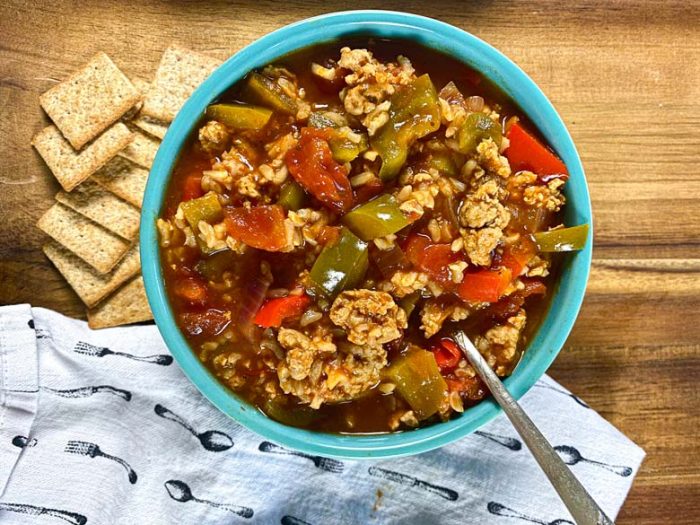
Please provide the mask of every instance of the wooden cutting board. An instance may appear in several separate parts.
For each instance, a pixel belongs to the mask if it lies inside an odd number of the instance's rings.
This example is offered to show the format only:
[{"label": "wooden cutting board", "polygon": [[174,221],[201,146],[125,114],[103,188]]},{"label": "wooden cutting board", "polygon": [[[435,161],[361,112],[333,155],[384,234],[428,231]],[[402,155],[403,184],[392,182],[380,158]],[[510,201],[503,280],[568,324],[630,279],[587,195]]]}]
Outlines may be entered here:
[{"label": "wooden cutting board", "polygon": [[[355,2],[352,6],[404,10],[439,18],[471,32],[498,47],[532,76],[554,103],[572,133],[587,172],[595,216],[594,262],[585,305],[564,350],[549,373],[577,394],[646,450],[648,455],[617,523],[622,524],[700,523],[700,390],[700,72],[700,7],[697,3],[668,1],[627,2],[589,1],[566,7],[554,2],[426,2],[395,1]],[[78,317],[85,315],[80,302],[39,249],[45,239],[33,225],[50,204],[59,187],[29,144],[32,135],[47,123],[38,104],[38,95],[84,63],[95,51],[104,50],[131,75],[149,79],[166,44],[173,41],[222,58],[277,27],[313,15],[347,8],[347,2],[299,0],[225,3],[106,1],[32,3],[10,0],[0,5],[0,304],[27,302]]]}]

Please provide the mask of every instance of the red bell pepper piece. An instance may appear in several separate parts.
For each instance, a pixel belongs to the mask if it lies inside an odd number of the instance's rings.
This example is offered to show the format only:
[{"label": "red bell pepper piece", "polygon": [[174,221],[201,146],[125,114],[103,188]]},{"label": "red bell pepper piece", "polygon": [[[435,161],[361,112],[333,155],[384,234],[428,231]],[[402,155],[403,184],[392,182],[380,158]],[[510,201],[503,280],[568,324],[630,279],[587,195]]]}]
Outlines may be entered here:
[{"label": "red bell pepper piece", "polygon": [[455,342],[448,338],[441,338],[438,343],[435,344],[431,350],[435,357],[436,362],[441,372],[446,372],[450,371],[456,367],[463,356],[461,351]]},{"label": "red bell pepper piece", "polygon": [[527,237],[523,236],[518,244],[507,248],[504,253],[501,260],[502,265],[511,270],[512,276],[514,278],[518,277],[528,263],[537,252],[536,245]]},{"label": "red bell pepper piece", "polygon": [[282,207],[278,205],[264,205],[249,208],[243,207],[228,208],[224,209],[226,227],[231,236],[249,246],[268,251],[274,252],[283,250],[287,245],[287,237],[284,224],[285,213]]},{"label": "red bell pepper piece", "polygon": [[460,298],[466,301],[473,302],[485,302],[492,303],[497,302],[511,282],[512,278],[511,270],[507,268],[500,268],[496,270],[486,269],[471,273],[465,273],[463,280],[460,284],[457,292]]},{"label": "red bell pepper piece", "polygon": [[513,172],[525,170],[530,170],[541,177],[551,175],[568,175],[568,171],[564,163],[546,146],[526,130],[519,122],[515,122],[509,128],[506,135],[510,143],[504,154],[508,159]]},{"label": "red bell pepper piece", "polygon": [[297,182],[307,191],[326,206],[341,213],[348,211],[352,207],[354,200],[353,191],[348,178],[348,172],[345,166],[337,162],[333,157],[328,141],[331,137],[332,130],[325,128],[321,129],[306,127],[301,129],[301,137],[297,145],[288,152],[285,160],[290,173]]},{"label": "red bell pepper piece", "polygon": [[292,296],[270,299],[263,304],[257,313],[254,319],[255,324],[262,327],[280,327],[284,320],[301,316],[311,302],[311,298],[306,295]]}]

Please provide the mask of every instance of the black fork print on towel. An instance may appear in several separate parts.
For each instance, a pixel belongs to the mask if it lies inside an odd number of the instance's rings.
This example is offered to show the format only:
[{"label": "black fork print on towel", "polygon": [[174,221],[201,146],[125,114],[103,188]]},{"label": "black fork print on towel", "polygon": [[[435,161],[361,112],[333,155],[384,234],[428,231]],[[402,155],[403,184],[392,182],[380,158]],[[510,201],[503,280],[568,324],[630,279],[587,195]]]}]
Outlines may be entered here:
[{"label": "black fork print on towel", "polygon": [[47,516],[54,517],[74,525],[83,525],[87,523],[87,518],[80,514],[68,511],[37,506],[25,504],[13,503],[0,503],[0,511],[13,512],[33,516]]},{"label": "black fork print on towel", "polygon": [[316,467],[327,472],[338,473],[342,473],[344,469],[344,464],[340,461],[334,459],[311,455],[296,451],[287,449],[273,443],[266,441],[262,441],[259,446],[259,451],[267,453],[296,456],[311,460]]},{"label": "black fork print on towel", "polygon": [[20,435],[16,435],[12,440],[13,445],[19,448],[30,448],[36,446],[38,442],[37,439],[24,436]]},{"label": "black fork print on towel", "polygon": [[83,441],[68,441],[68,442],[63,452],[79,455],[87,456],[91,458],[102,457],[120,464],[126,471],[128,475],[129,482],[134,485],[137,481],[137,474],[126,461],[120,458],[104,453],[97,444]]},{"label": "black fork print on towel", "polygon": [[305,521],[290,515],[286,515],[281,518],[280,524],[281,522],[281,525],[311,525],[311,524]]},{"label": "black fork print on towel", "polygon": [[487,509],[489,513],[498,516],[513,518],[541,525],[577,525],[573,522],[566,519],[556,519],[550,522],[529,516],[496,502],[491,501],[487,505]]},{"label": "black fork print on towel", "polygon": [[626,478],[631,475],[634,469],[626,466],[609,464],[593,460],[583,457],[577,449],[571,446],[563,445],[554,447],[566,464],[572,466],[580,462],[592,464]]},{"label": "black fork print on towel", "polygon": [[172,356],[165,354],[161,354],[145,356],[139,356],[128,353],[115,351],[105,347],[96,346],[85,342],[78,342],[74,349],[75,352],[81,354],[96,357],[104,357],[110,355],[124,357],[132,360],[166,366],[170,365],[173,361]]},{"label": "black fork print on towel", "polygon": [[492,441],[509,449],[513,451],[518,451],[522,449],[522,442],[518,439],[491,433],[483,431],[475,431],[474,434],[475,434]]},{"label": "black fork print on towel", "polygon": [[180,480],[169,480],[164,483],[166,490],[171,498],[176,501],[183,502],[193,501],[211,506],[212,507],[225,510],[247,519],[253,517],[254,513],[252,508],[237,505],[213,502],[205,499],[201,499],[194,496],[189,486],[184,482]]},{"label": "black fork print on towel", "polygon": [[577,396],[571,393],[564,390],[551,385],[547,384],[543,382],[539,382],[534,385],[536,387],[547,389],[567,396],[573,399],[576,403],[585,408],[591,409],[589,405],[588,405],[581,399]]},{"label": "black fork print on towel", "polygon": [[227,450],[234,446],[234,442],[229,435],[219,431],[213,430],[209,430],[199,433],[189,424],[179,416],[160,404],[156,404],[154,410],[157,415],[165,419],[176,422],[187,430],[198,439],[203,447],[207,450],[215,452],[219,452]]},{"label": "black fork print on towel", "polygon": [[68,398],[85,398],[100,393],[105,393],[120,397],[126,401],[131,401],[132,393],[126,390],[110,386],[111,385],[97,385],[95,386],[89,386],[70,389],[56,389],[45,387],[41,387],[41,391],[46,391],[61,397]]},{"label": "black fork print on towel", "polygon": [[436,485],[430,483],[408,475],[378,467],[373,466],[368,468],[368,473],[372,476],[377,477],[406,486],[418,488],[427,492],[432,493],[450,501],[456,501],[459,497],[458,492],[449,488]]}]

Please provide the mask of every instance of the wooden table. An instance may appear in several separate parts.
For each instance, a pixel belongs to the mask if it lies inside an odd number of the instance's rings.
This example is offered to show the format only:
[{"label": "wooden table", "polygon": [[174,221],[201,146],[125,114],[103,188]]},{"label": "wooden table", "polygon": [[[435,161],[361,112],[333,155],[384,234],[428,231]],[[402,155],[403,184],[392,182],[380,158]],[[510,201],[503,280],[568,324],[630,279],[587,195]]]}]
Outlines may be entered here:
[{"label": "wooden table", "polygon": [[[585,165],[593,201],[596,233],[593,268],[584,307],[566,347],[550,371],[553,377],[578,394],[647,451],[648,456],[619,518],[619,524],[699,523],[700,519],[700,448],[698,444],[700,390],[700,99],[700,8],[687,1],[610,2],[593,0],[568,9],[554,2],[357,2],[353,6],[401,9],[438,18],[467,30],[493,44],[517,62],[546,92],[570,129]],[[43,237],[33,225],[50,204],[58,186],[28,142],[46,122],[38,104],[38,95],[78,67],[96,50],[106,50],[127,73],[149,79],[166,44],[172,41],[224,58],[268,31],[302,18],[345,8],[347,2],[302,0],[239,2],[235,4],[184,2],[45,2],[32,6],[30,2],[9,0],[0,9],[0,304],[27,302],[83,318],[83,306],[41,252]]]}]

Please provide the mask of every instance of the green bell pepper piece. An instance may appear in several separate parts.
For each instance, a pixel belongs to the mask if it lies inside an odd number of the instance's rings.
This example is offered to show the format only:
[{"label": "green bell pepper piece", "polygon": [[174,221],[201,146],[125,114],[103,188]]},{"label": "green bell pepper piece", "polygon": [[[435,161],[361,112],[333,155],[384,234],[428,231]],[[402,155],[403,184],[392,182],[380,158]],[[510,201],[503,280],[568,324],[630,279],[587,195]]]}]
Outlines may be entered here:
[{"label": "green bell pepper piece", "polygon": [[306,406],[301,405],[285,406],[273,400],[267,400],[264,404],[263,411],[271,418],[286,425],[297,427],[304,427],[314,422],[320,415],[318,411]]},{"label": "green bell pepper piece", "polygon": [[351,211],[342,218],[342,222],[363,241],[368,241],[394,233],[410,224],[400,209],[397,200],[391,194],[383,194]]},{"label": "green bell pepper piece", "polygon": [[458,131],[457,136],[458,148],[461,153],[468,154],[474,153],[479,143],[484,139],[489,138],[493,139],[496,144],[500,146],[502,139],[502,131],[501,126],[483,113],[471,113],[467,118]]},{"label": "green bell pepper piece", "polygon": [[209,192],[201,197],[184,202],[181,204],[185,218],[195,233],[199,231],[198,226],[200,221],[204,221],[210,224],[218,223],[223,217],[223,211],[215,192]]},{"label": "green bell pepper piece", "polygon": [[242,93],[243,97],[251,101],[280,112],[292,115],[295,115],[297,111],[297,105],[296,101],[286,94],[278,84],[271,79],[258,73],[254,72],[247,77]]},{"label": "green bell pepper piece", "polygon": [[414,292],[402,298],[399,302],[399,305],[406,313],[407,320],[411,315],[413,311],[414,311],[421,296],[420,292]]},{"label": "green bell pepper piece", "polygon": [[564,252],[580,250],[584,248],[588,237],[589,225],[585,224],[577,226],[536,233],[534,235],[535,242],[541,252]]},{"label": "green bell pepper piece", "polygon": [[390,98],[389,120],[372,138],[370,142],[372,146],[378,153],[382,161],[379,175],[382,180],[390,180],[397,176],[401,168],[406,161],[410,145],[416,140],[436,131],[440,125],[440,120],[438,96],[434,86],[428,75],[426,74],[419,77],[410,85],[397,88],[396,92]]},{"label": "green bell pepper piece", "polygon": [[321,112],[312,112],[308,119],[308,126],[315,128],[334,128],[339,127],[337,123],[323,113]]},{"label": "green bell pepper piece", "polygon": [[287,210],[296,211],[300,209],[304,206],[306,199],[306,194],[301,186],[297,183],[295,181],[289,180],[282,186],[277,203]]},{"label": "green bell pepper piece", "polygon": [[195,267],[196,271],[209,280],[214,281],[222,280],[222,275],[225,271],[235,269],[238,255],[230,250],[222,250],[207,257],[197,262]]},{"label": "green bell pepper piece", "polygon": [[257,130],[261,129],[266,125],[273,113],[270,109],[258,106],[235,104],[215,104],[207,107],[206,112],[207,118],[218,121],[235,130]]},{"label": "green bell pepper piece", "polygon": [[336,243],[325,247],[316,260],[310,272],[310,278],[316,289],[329,298],[333,298],[341,292],[355,287],[360,284],[363,280],[369,264],[368,249],[368,244],[357,237],[347,228],[342,228],[340,236]]},{"label": "green bell pepper piece", "polygon": [[367,150],[369,146],[367,137],[362,133],[360,142],[356,143],[347,138],[338,137],[329,139],[329,145],[333,158],[340,163],[351,162],[362,153]]},{"label": "green bell pepper piece", "polygon": [[407,353],[393,362],[385,371],[385,376],[396,385],[396,391],[407,401],[419,419],[425,419],[438,412],[447,392],[447,385],[440,372],[433,353],[414,346],[409,349]]},{"label": "green bell pepper piece", "polygon": [[426,164],[428,168],[433,168],[442,174],[454,177],[458,174],[456,165],[452,156],[448,151],[439,151],[437,152],[432,152]]},{"label": "green bell pepper piece", "polygon": [[210,192],[201,197],[184,202],[181,204],[185,218],[192,229],[195,235],[197,243],[202,253],[207,254],[211,253],[212,251],[199,236],[199,223],[202,221],[212,224],[219,222],[223,219],[223,211],[215,192]]}]

